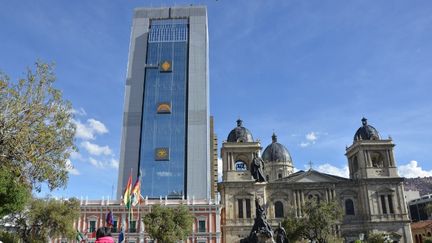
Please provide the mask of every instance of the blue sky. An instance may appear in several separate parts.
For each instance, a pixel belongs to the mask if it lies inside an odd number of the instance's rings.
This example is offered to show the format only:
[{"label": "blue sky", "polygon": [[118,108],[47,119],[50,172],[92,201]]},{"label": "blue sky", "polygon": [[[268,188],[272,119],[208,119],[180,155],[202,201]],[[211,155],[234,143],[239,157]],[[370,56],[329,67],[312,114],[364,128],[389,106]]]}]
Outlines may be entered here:
[{"label": "blue sky", "polygon": [[75,168],[71,173],[67,189],[51,192],[55,196],[100,198],[115,195],[121,132],[123,99],[132,14],[135,7],[156,7],[172,5],[204,4],[208,5],[210,49],[211,114],[215,116],[215,129],[221,144],[239,117],[244,120],[244,124],[265,147],[270,143],[273,130],[278,136],[278,140],[288,148],[297,169],[306,169],[311,160],[315,169],[339,175],[346,175],[345,145],[350,145],[363,115],[385,137],[391,136],[396,144],[395,154],[401,175],[409,177],[432,175],[431,153],[432,121],[432,40],[432,1],[280,1],[274,0],[162,1],[105,1],[101,0],[77,1],[29,1],[4,1],[0,6],[0,69],[14,78],[22,77],[26,67],[30,66],[38,59],[55,62],[58,81],[56,85],[73,104],[76,111],[75,121],[79,127],[76,141],[79,151],[70,158]]}]

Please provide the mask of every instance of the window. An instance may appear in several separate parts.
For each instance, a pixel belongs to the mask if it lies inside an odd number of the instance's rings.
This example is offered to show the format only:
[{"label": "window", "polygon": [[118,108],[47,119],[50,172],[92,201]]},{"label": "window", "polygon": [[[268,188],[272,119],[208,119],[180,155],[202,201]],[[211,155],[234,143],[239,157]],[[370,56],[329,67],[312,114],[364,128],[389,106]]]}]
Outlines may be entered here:
[{"label": "window", "polygon": [[251,218],[251,206],[250,199],[245,199],[246,207],[246,216],[247,218]]},{"label": "window", "polygon": [[283,218],[284,216],[284,214],[283,203],[279,201],[276,201],[274,205],[275,211],[275,218]]},{"label": "window", "polygon": [[[251,218],[251,203],[250,199],[239,199],[237,200],[238,212],[238,218]],[[244,214],[245,212],[246,214],[246,215]],[[245,216],[247,217],[244,217]]]},{"label": "window", "polygon": [[89,230],[90,234],[91,232],[95,232],[96,230],[96,221],[92,220],[89,222]]},{"label": "window", "polygon": [[266,181],[269,181],[269,175],[266,175]]},{"label": "window", "polygon": [[372,163],[372,166],[375,167],[379,167],[379,168],[384,166],[384,160],[383,155],[379,152],[371,152],[370,155]]},{"label": "window", "polygon": [[394,213],[392,198],[392,196],[390,195],[388,195],[388,201],[389,209],[389,213],[392,214]]},{"label": "window", "polygon": [[242,218],[244,217],[243,214],[243,199],[238,199],[238,218]]},{"label": "window", "polygon": [[351,199],[347,199],[346,201],[345,199],[345,214],[348,215],[355,215],[354,210],[354,205],[352,200]]},{"label": "window", "polygon": [[130,221],[129,228],[129,232],[131,233],[135,233],[136,231],[136,221]]},{"label": "window", "polygon": [[206,221],[204,220],[199,220],[198,223],[198,232],[206,232]]},{"label": "window", "polygon": [[353,161],[353,169],[355,173],[358,169],[358,161],[357,156],[354,156]]},{"label": "window", "polygon": [[117,221],[113,221],[113,225],[111,231],[113,233],[117,233],[117,223],[118,225]]},{"label": "window", "polygon": [[381,202],[382,210],[383,214],[387,214],[387,209],[385,199],[385,195],[381,195]]},{"label": "window", "polygon": [[282,178],[282,174],[280,172],[278,175],[278,179],[281,179]]}]

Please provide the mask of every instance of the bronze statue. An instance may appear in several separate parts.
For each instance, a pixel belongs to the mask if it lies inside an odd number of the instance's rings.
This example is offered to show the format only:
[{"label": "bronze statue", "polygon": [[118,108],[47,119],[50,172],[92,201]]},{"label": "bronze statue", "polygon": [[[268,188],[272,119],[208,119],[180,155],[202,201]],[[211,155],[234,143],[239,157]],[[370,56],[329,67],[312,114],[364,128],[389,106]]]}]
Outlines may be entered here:
[{"label": "bronze statue", "polygon": [[285,229],[282,226],[280,222],[278,227],[274,232],[276,239],[276,243],[289,243]]},{"label": "bronze statue", "polygon": [[256,212],[256,216],[254,220],[254,224],[252,228],[251,232],[249,236],[245,238],[240,240],[241,243],[258,243],[260,238],[264,238],[268,239],[273,238],[273,232],[271,227],[269,223],[267,222],[265,208],[259,204],[259,203],[258,199],[255,199]]},{"label": "bronze statue", "polygon": [[264,168],[264,164],[263,160],[259,157],[257,153],[255,153],[254,156],[252,163],[250,167],[251,173],[256,182],[264,182],[266,181],[263,170]]}]

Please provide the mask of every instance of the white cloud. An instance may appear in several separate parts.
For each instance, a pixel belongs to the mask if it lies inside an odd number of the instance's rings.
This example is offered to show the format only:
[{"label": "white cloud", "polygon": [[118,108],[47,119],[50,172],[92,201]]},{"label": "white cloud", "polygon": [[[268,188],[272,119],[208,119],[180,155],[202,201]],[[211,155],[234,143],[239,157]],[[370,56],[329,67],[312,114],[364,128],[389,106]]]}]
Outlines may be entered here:
[{"label": "white cloud", "polygon": [[93,155],[110,155],[112,154],[112,150],[108,147],[110,146],[100,146],[96,144],[92,143],[88,141],[83,141],[81,144],[81,146],[87,150],[87,152]]},{"label": "white cloud", "polygon": [[68,158],[66,161],[66,166],[69,173],[73,175],[80,175],[80,172],[75,168],[74,167],[70,160]]},{"label": "white cloud", "polygon": [[311,132],[307,134],[306,134],[305,138],[306,136],[306,139],[312,143],[316,143],[315,142],[318,138],[316,133],[312,131],[313,132]]},{"label": "white cloud", "polygon": [[304,141],[299,144],[300,146],[300,147],[304,148],[309,146],[313,144],[315,144],[315,143],[318,139],[318,132],[314,132],[312,131],[308,133],[305,135],[305,139],[308,141]]},{"label": "white cloud", "polygon": [[91,157],[90,156],[89,161],[90,163],[96,167],[101,168],[105,167],[104,166],[104,164],[102,162]]},{"label": "white cloud", "polygon": [[419,166],[417,161],[413,160],[408,163],[409,164],[401,165],[398,167],[399,175],[403,177],[412,178],[423,177],[427,177],[432,176],[432,170],[428,171],[427,170],[423,170],[421,166]]},{"label": "white cloud", "polygon": [[172,175],[172,173],[167,171],[160,171],[156,173],[157,175],[158,176],[163,177],[167,177]]},{"label": "white cloud", "polygon": [[304,148],[305,147],[309,146],[311,144],[306,142],[302,142],[301,141],[300,146]]},{"label": "white cloud", "polygon": [[108,130],[105,125],[101,122],[97,120],[93,119],[88,119],[87,121],[89,125],[89,126],[95,133],[99,134],[103,134],[108,133]]},{"label": "white cloud", "polygon": [[342,168],[331,165],[331,164],[326,163],[324,164],[319,165],[315,168],[312,168],[320,172],[326,173],[329,174],[348,178],[349,176],[349,169],[347,165],[343,166]]},{"label": "white cloud", "polygon": [[112,168],[116,168],[116,170],[119,166],[119,161],[113,158],[111,158],[110,161],[110,165]]},{"label": "white cloud", "polygon": [[70,155],[70,158],[76,160],[83,160],[83,158],[81,154],[77,152],[73,151]]},{"label": "white cloud", "polygon": [[85,116],[87,115],[86,111],[82,108],[78,108],[80,109],[72,109],[71,113],[75,115],[81,116]]},{"label": "white cloud", "polygon": [[85,140],[94,140],[96,135],[99,134],[103,134],[108,133],[108,130],[105,125],[101,122],[94,119],[88,119],[86,123],[85,124],[78,120],[73,120],[76,126],[76,137]]},{"label": "white cloud", "polygon": [[91,157],[88,159],[89,163],[98,168],[106,169],[111,168],[117,169],[119,165],[119,161],[114,158],[111,158],[107,160],[99,160],[92,157]]}]

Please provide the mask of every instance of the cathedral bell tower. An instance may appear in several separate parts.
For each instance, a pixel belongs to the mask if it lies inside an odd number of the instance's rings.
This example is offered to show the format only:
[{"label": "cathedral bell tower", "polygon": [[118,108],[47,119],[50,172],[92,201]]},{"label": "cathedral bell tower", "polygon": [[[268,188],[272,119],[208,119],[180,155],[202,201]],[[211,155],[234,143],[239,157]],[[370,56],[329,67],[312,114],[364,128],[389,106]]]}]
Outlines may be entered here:
[{"label": "cathedral bell tower", "polygon": [[390,178],[399,177],[393,153],[393,149],[394,145],[391,138],[387,139],[381,139],[377,130],[372,126],[367,124],[367,118],[362,118],[362,125],[355,134],[353,144],[346,149],[346,155],[348,159],[350,176],[351,179],[382,178]]},{"label": "cathedral bell tower", "polygon": [[229,134],[226,142],[222,143],[221,153],[223,164],[223,182],[236,181],[253,181],[250,171],[250,167],[253,160],[255,156],[258,156],[261,149],[259,142],[253,140],[252,134],[250,132],[247,128],[243,127],[242,120],[238,119],[237,122],[237,127],[232,130]]}]

